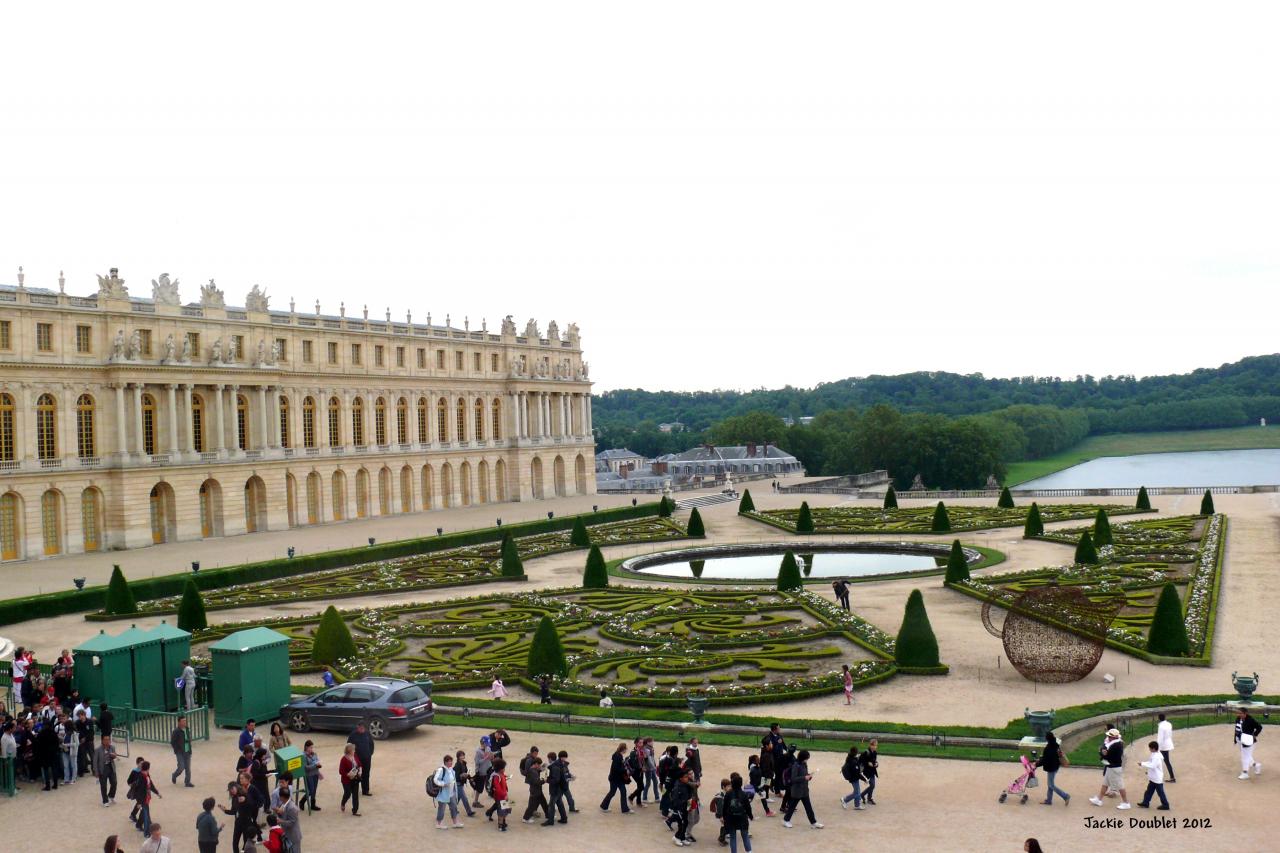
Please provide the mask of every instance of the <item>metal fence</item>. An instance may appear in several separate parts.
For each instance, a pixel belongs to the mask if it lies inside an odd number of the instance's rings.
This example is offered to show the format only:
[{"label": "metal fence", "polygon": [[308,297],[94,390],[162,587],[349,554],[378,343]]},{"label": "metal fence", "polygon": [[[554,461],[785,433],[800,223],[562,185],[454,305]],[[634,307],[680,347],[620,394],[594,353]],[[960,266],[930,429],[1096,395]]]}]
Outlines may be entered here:
[{"label": "metal fence", "polygon": [[179,717],[186,716],[188,723],[188,730],[192,740],[208,740],[210,735],[210,709],[206,706],[199,706],[191,710],[179,711],[134,708],[127,705],[120,708],[111,708],[114,718],[113,729],[124,733],[128,741],[135,741],[168,744]]}]

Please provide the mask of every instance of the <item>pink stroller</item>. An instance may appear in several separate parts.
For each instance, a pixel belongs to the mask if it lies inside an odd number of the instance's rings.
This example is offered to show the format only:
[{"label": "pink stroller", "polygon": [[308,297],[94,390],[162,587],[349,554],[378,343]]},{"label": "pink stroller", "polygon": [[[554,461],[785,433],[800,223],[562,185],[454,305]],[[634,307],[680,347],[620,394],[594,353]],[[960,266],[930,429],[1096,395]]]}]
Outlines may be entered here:
[{"label": "pink stroller", "polygon": [[1004,803],[1010,794],[1015,795],[1020,795],[1020,803],[1026,805],[1029,795],[1025,792],[1029,789],[1037,787],[1039,783],[1035,776],[1035,765],[1024,754],[1020,758],[1023,773],[1011,782],[999,797],[999,802]]}]

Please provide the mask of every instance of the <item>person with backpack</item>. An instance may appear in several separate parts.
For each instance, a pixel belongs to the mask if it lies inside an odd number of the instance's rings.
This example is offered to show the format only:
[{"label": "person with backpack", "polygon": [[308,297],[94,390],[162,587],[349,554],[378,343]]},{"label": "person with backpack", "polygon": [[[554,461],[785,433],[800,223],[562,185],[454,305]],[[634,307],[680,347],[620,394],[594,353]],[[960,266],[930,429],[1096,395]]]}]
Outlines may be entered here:
[{"label": "person with backpack", "polygon": [[742,775],[732,772],[729,780],[730,788],[723,796],[720,810],[731,853],[737,853],[737,839],[741,836],[744,852],[751,853],[752,848],[749,834],[750,823],[754,818],[751,805],[751,798],[744,788]]},{"label": "person with backpack", "polygon": [[872,805],[877,805],[873,797],[878,777],[878,741],[873,739],[868,742],[868,747],[861,753],[860,760],[863,778],[867,781],[867,786],[863,794],[863,802]]},{"label": "person with backpack", "polygon": [[790,770],[795,761],[796,746],[792,745],[787,745],[782,754],[781,758],[775,758],[775,788],[780,794],[779,812],[786,812],[790,806],[791,800]]},{"label": "person with backpack", "polygon": [[626,766],[630,780],[634,782],[636,786],[634,791],[628,797],[628,801],[634,803],[636,808],[643,808],[642,798],[644,783],[644,755],[643,738],[637,737],[634,742],[631,751],[626,760]]},{"label": "person with backpack", "polygon": [[1065,766],[1069,766],[1069,762],[1053,732],[1048,732],[1046,736],[1046,745],[1041,756],[1037,761],[1035,767],[1044,769],[1046,773],[1046,798],[1040,802],[1051,807],[1055,791],[1066,805],[1069,805],[1070,795],[1056,786],[1055,778],[1060,769]]},{"label": "person with backpack", "polygon": [[471,775],[465,759],[465,751],[460,749],[455,754],[454,770],[456,777],[456,799],[466,812],[468,817],[474,817],[475,813],[472,807],[467,789],[471,779]]},{"label": "person with backpack", "polygon": [[436,829],[445,830],[450,828],[444,821],[445,808],[448,808],[453,824],[453,828],[463,828],[464,825],[459,818],[457,800],[457,777],[453,768],[454,756],[445,755],[439,768],[427,779],[425,784],[426,794],[436,802]]},{"label": "person with backpack", "polygon": [[1236,710],[1237,718],[1234,729],[1234,742],[1239,745],[1242,770],[1237,779],[1248,780],[1251,769],[1255,775],[1261,774],[1262,764],[1254,759],[1254,752],[1257,740],[1261,733],[1263,727],[1245,709],[1241,708]]},{"label": "person with backpack", "polygon": [[626,743],[620,743],[611,757],[611,763],[608,777],[609,791],[600,804],[601,811],[607,812],[615,792],[621,794],[621,810],[623,814],[629,814],[628,797],[626,786],[630,781],[625,762],[627,747]]},{"label": "person with backpack", "polygon": [[748,759],[747,767],[749,784],[753,793],[759,796],[767,818],[773,815],[769,807],[768,797],[769,787],[773,777],[765,774],[762,767],[761,756],[751,755]]},{"label": "person with backpack", "polygon": [[721,780],[719,790],[710,801],[709,808],[711,815],[719,820],[720,826],[718,834],[718,843],[722,846],[727,846],[726,832],[723,810],[723,804],[726,793],[730,790],[730,781],[727,777]]},{"label": "person with backpack", "polygon": [[506,763],[503,759],[498,758],[493,761],[492,771],[486,783],[486,789],[489,795],[493,798],[499,831],[507,832],[507,818],[511,810],[508,798],[509,794],[507,777],[505,773]]},{"label": "person with backpack", "polygon": [[542,758],[536,755],[527,756],[525,767],[524,780],[529,788],[529,801],[522,819],[523,823],[533,823],[538,810],[543,810],[545,817],[542,826],[553,826],[554,822],[550,805],[544,793],[544,786],[547,780],[547,775],[543,765]]},{"label": "person with backpack", "polygon": [[568,766],[568,755],[567,751],[558,752],[550,751],[549,756],[551,760],[548,766],[548,788],[550,795],[550,812],[554,815],[558,809],[559,817],[559,823],[564,824],[568,822],[564,799],[568,786],[569,771]]},{"label": "person with backpack", "polygon": [[848,805],[852,800],[855,810],[863,810],[862,802],[861,783],[866,781],[862,774],[862,768],[860,760],[860,754],[855,744],[850,748],[841,770],[842,777],[852,786],[852,792],[841,799],[842,808],[848,809]]},{"label": "person with backpack", "polygon": [[144,835],[151,835],[151,827],[150,806],[152,795],[162,798],[155,786],[150,776],[150,763],[144,760],[138,767],[138,775],[131,790],[134,800],[139,806],[139,814],[138,825]]},{"label": "person with backpack", "polygon": [[[659,783],[661,787],[661,796],[659,802],[660,812],[664,819],[670,817],[670,799],[672,791],[679,777],[679,751],[677,746],[671,745],[665,749],[663,757],[659,760],[657,772]],[[671,828],[671,822],[668,818],[668,828]]]},{"label": "person with backpack", "polygon": [[817,821],[810,799],[809,784],[813,776],[807,765],[810,755],[807,750],[800,750],[796,755],[796,759],[788,769],[788,783],[790,798],[787,810],[783,813],[783,827],[792,828],[791,819],[798,804],[802,804],[812,829],[822,829],[824,825]]}]

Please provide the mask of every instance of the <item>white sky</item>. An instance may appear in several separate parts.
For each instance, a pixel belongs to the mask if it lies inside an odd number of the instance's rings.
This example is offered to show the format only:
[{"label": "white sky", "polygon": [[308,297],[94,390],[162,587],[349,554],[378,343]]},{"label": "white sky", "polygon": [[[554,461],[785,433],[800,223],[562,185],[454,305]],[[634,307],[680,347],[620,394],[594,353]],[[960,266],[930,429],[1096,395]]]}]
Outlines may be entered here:
[{"label": "white sky", "polygon": [[157,3],[9,4],[0,20],[0,281],[13,284],[22,263],[30,286],[55,287],[59,268],[76,294],[96,290],[94,275],[117,265],[135,294],[150,295],[149,280],[166,271],[181,280],[186,301],[212,276],[236,305],[254,282],[267,288],[276,307],[337,309],[456,318],[579,321],[597,389],[806,386],[847,376],[938,369],[994,375],[1179,372],[1274,350],[1280,275],[1280,9],[1277,4],[1175,3],[557,3]]}]

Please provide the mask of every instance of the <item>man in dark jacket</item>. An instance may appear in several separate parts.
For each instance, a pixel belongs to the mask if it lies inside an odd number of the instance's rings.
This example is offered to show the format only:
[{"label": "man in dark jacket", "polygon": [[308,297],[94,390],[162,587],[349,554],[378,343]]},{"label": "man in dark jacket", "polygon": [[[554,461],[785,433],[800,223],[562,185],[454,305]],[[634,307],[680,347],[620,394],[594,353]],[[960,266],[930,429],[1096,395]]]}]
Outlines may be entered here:
[{"label": "man in dark jacket", "polygon": [[192,744],[188,727],[188,720],[184,715],[177,718],[177,724],[171,733],[171,747],[175,755],[176,767],[171,776],[171,783],[175,784],[179,775],[185,774],[184,787],[194,787],[191,778],[191,766]]},{"label": "man in dark jacket", "polygon": [[864,803],[874,805],[876,804],[873,796],[878,776],[878,740],[869,741],[868,748],[864,750],[859,759],[863,777],[867,782],[867,787],[862,798]]},{"label": "man in dark jacket", "polygon": [[522,820],[526,823],[533,823],[536,814],[540,808],[545,814],[544,826],[553,826],[554,822],[552,811],[544,793],[544,786],[545,782],[542,759],[536,755],[532,755],[524,762],[525,772],[524,780],[529,788],[529,801]]},{"label": "man in dark jacket", "polygon": [[348,737],[347,742],[355,744],[356,754],[361,763],[362,771],[360,780],[362,797],[372,796],[369,789],[370,785],[373,752],[375,747],[373,737],[368,733],[365,723],[362,721],[357,724],[355,731]]},{"label": "man in dark jacket", "polygon": [[549,814],[554,814],[558,808],[560,824],[567,823],[567,815],[564,799],[569,787],[568,753],[562,750],[558,755],[554,750],[548,753],[551,760],[548,767],[548,782],[550,798]]},{"label": "man in dark jacket", "polygon": [[104,702],[100,704],[99,713],[96,719],[100,736],[104,737],[112,735],[113,715],[107,703]]},{"label": "man in dark jacket", "polygon": [[621,743],[612,755],[608,779],[610,788],[606,796],[602,801],[600,807],[602,811],[608,811],[609,805],[615,793],[620,794],[621,811],[625,814],[630,812],[627,799],[628,793],[626,787],[628,776],[625,763],[626,743]]},{"label": "man in dark jacket", "polygon": [[93,752],[92,763],[92,771],[99,783],[103,805],[107,806],[114,802],[117,786],[117,778],[115,764],[117,756],[109,734],[103,738],[101,746]]},{"label": "man in dark jacket", "polygon": [[1244,708],[1238,708],[1237,713],[1237,718],[1234,729],[1234,742],[1239,745],[1240,751],[1242,770],[1237,779],[1248,780],[1250,769],[1256,775],[1260,774],[1262,768],[1261,763],[1255,760],[1254,753],[1256,742],[1262,731],[1262,726]]},{"label": "man in dark jacket", "polygon": [[1110,728],[1099,751],[1104,765],[1104,781],[1097,796],[1090,798],[1090,802],[1096,806],[1101,806],[1108,790],[1113,789],[1119,793],[1121,802],[1117,807],[1118,811],[1131,808],[1123,781],[1123,761],[1124,743],[1117,728]]},{"label": "man in dark jacket", "polygon": [[55,725],[51,722],[45,721],[35,736],[35,754],[40,767],[44,783],[44,791],[57,788],[60,775],[61,749],[59,737]]},{"label": "man in dark jacket", "polygon": [[689,806],[695,795],[696,785],[692,768],[685,768],[672,790],[669,802],[671,813],[671,820],[677,824],[674,839],[679,846],[684,846],[688,840]]},{"label": "man in dark jacket", "polygon": [[498,729],[489,735],[490,744],[490,748],[495,759],[503,757],[502,749],[511,744],[511,738],[505,729]]}]

